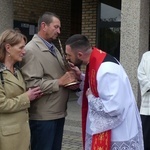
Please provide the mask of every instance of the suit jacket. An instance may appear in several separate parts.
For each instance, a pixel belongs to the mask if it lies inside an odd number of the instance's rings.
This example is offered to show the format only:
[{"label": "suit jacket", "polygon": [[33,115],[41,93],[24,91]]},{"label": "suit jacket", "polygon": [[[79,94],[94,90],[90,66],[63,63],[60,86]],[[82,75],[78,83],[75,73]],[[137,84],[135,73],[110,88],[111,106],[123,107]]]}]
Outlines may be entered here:
[{"label": "suit jacket", "polygon": [[67,89],[63,87],[59,87],[57,78],[58,80],[65,72],[64,65],[61,54],[60,53],[55,46],[55,49],[57,57],[53,56],[50,52],[48,48],[40,37],[36,35],[35,34],[31,41],[27,44],[25,48],[26,50],[26,54],[21,64],[21,67],[22,73],[26,82],[27,88],[36,86],[40,86],[44,94],[41,98],[32,102],[31,101],[31,106],[29,111],[30,113],[30,119],[33,120],[50,120],[62,118],[66,116],[66,108],[68,97],[68,91]]},{"label": "suit jacket", "polygon": [[27,150],[29,149],[30,139],[30,133],[28,119],[28,109],[30,105],[30,102],[28,97],[26,93],[25,92],[26,90],[24,81],[21,74],[19,70],[17,70],[17,78],[8,70],[3,66],[5,65],[0,64],[0,72],[2,73],[4,81],[3,85],[1,80],[0,83],[0,150]]}]

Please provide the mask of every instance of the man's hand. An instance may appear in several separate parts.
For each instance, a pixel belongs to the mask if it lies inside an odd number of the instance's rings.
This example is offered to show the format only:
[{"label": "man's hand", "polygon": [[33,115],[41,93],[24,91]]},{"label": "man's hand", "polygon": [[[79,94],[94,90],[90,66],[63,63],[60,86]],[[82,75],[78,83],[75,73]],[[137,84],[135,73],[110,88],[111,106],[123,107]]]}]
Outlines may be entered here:
[{"label": "man's hand", "polygon": [[66,72],[59,80],[58,78],[58,82],[60,86],[64,86],[75,81],[76,80],[75,77],[74,72],[70,71]]}]

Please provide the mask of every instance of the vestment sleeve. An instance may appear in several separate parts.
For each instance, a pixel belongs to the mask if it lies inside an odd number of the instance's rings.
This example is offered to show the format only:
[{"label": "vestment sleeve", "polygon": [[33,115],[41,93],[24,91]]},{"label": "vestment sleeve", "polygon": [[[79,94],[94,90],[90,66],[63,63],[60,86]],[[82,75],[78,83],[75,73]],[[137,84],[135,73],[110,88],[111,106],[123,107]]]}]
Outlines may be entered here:
[{"label": "vestment sleeve", "polygon": [[79,87],[81,91],[76,92],[76,94],[78,97],[77,103],[81,106],[82,106],[82,103],[83,91],[84,86],[85,74],[82,73],[80,77],[81,81],[80,85],[79,86]]},{"label": "vestment sleeve", "polygon": [[127,111],[130,106],[131,102],[125,99],[132,98],[133,100],[133,95],[129,81],[123,69],[120,65],[114,63],[108,62],[107,63],[103,63],[99,69],[97,75],[97,88],[99,96],[100,97],[95,97],[94,95],[90,94],[88,97],[88,108],[87,127],[87,131],[88,133],[93,135],[94,134],[100,133],[114,128],[118,126],[118,125],[122,123],[127,113]]},{"label": "vestment sleeve", "polygon": [[140,86],[142,95],[144,95],[149,89],[150,91],[150,74],[149,70],[150,64],[150,59],[149,61],[150,56],[148,57],[144,54],[138,67],[137,74],[138,79]]}]

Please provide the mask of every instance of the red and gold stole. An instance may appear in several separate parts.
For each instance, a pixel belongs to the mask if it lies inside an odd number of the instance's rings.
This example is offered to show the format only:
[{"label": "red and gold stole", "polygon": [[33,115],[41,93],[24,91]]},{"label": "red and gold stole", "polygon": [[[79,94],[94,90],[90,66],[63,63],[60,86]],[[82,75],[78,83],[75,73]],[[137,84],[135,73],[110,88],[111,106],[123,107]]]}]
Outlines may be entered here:
[{"label": "red and gold stole", "polygon": [[[89,84],[90,82],[90,87],[92,92],[95,97],[99,97],[97,89],[97,85],[96,76],[98,69],[103,61],[106,55],[106,53],[96,48],[93,48],[93,50],[91,54],[90,60],[90,64],[88,65],[86,69],[86,73],[84,87],[83,95],[82,110],[82,128],[83,146],[85,150],[85,141],[86,127],[86,123],[88,107],[88,101],[86,97],[86,92],[89,86],[88,82]],[[92,146],[91,150],[110,150],[111,136],[111,132],[110,130],[99,134],[97,134],[93,135],[92,140]]]}]

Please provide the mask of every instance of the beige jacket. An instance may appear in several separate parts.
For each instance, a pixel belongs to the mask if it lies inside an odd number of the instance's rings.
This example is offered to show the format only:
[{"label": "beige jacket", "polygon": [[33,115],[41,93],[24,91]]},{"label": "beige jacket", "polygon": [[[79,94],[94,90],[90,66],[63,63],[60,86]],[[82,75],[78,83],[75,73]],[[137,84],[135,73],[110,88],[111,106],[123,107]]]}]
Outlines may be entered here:
[{"label": "beige jacket", "polygon": [[30,102],[28,97],[26,93],[24,93],[26,90],[24,81],[21,74],[19,70],[17,72],[18,79],[9,71],[4,67],[0,66],[0,72],[2,72],[4,80],[4,85],[2,85],[2,81],[0,79],[0,150],[27,150],[29,149],[30,139],[30,133],[28,119],[28,109],[30,105]]},{"label": "beige jacket", "polygon": [[43,42],[37,35],[34,35],[33,39],[27,44],[25,48],[26,50],[26,54],[22,62],[21,66],[22,73],[26,82],[27,88],[36,86],[40,86],[44,94],[41,98],[32,102],[31,101],[30,114],[30,119],[33,120],[50,120],[62,118],[66,116],[66,109],[68,97],[68,92],[67,88],[59,87],[57,79],[61,77],[65,72],[64,66],[61,55],[57,49],[55,47],[56,51],[57,57],[53,56],[50,52],[48,48]]}]

